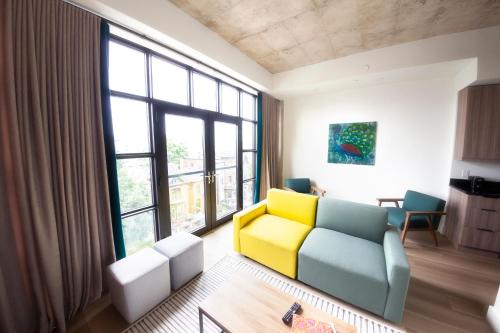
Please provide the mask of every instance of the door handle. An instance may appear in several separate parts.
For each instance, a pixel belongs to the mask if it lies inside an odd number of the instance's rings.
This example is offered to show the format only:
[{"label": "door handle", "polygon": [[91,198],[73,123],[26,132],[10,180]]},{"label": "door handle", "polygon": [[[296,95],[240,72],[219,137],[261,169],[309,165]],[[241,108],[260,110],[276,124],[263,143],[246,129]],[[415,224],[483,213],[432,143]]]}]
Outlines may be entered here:
[{"label": "door handle", "polygon": [[211,184],[212,180],[212,177],[209,171],[207,176],[206,174],[205,176],[203,177],[208,179],[208,184]]},{"label": "door handle", "polygon": [[496,210],[492,209],[481,208],[482,211],[489,212],[496,212]]},{"label": "door handle", "polygon": [[212,174],[212,183],[215,183],[215,177],[221,174],[214,173],[216,172],[214,171],[213,171]]}]

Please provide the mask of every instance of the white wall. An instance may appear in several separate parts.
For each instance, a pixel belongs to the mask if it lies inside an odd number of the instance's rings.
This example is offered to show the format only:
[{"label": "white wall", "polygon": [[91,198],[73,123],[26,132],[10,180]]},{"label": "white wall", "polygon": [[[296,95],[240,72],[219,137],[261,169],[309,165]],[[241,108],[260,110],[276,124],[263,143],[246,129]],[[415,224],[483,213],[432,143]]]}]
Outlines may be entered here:
[{"label": "white wall", "polygon": [[[443,198],[447,198],[451,164],[455,122],[455,106],[453,102],[456,96],[453,77],[448,77],[388,84],[285,99],[284,150],[284,177],[309,177],[319,185],[328,191],[328,196],[360,202],[375,203],[376,197],[401,197],[407,189],[413,189]],[[335,123],[377,121],[378,125],[375,166],[366,166],[335,164],[327,164],[328,132],[329,124]]]},{"label": "white wall", "polygon": [[500,182],[500,162],[490,162],[468,161],[464,161],[454,160],[452,164],[451,175],[452,178],[460,178],[464,179],[468,178],[468,175],[475,176],[480,176],[486,178],[487,180]]}]

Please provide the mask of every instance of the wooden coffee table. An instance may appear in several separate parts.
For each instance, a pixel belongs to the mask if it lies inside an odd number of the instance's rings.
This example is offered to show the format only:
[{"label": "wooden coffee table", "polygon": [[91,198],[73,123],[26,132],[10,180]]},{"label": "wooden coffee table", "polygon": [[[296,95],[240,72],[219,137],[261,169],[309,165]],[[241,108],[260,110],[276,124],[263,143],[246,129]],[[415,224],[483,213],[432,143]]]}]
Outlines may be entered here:
[{"label": "wooden coffee table", "polygon": [[254,332],[290,332],[291,328],[282,322],[282,317],[294,302],[298,302],[302,309],[301,315],[334,324],[337,333],[355,333],[355,327],[337,319],[320,310],[300,301],[247,273],[237,272],[218,289],[199,305],[199,322],[200,332],[203,332],[203,316],[207,317],[225,332],[235,332],[239,333]]}]

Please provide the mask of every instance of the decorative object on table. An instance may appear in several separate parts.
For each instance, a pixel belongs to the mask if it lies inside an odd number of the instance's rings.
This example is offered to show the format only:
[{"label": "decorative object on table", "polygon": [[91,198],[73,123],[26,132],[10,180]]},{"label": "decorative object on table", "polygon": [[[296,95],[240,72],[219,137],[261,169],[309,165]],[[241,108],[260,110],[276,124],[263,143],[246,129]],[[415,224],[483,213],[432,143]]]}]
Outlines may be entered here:
[{"label": "decorative object on table", "polygon": [[[403,230],[401,237],[403,245],[409,230],[426,231],[430,232],[434,240],[436,247],[438,246],[438,240],[435,230],[437,230],[442,216],[447,214],[444,211],[446,201],[429,195],[414,191],[408,190],[403,198],[377,198],[380,207],[385,202],[390,202],[394,203],[396,207],[385,207],[388,212],[388,223]],[[404,202],[401,208],[399,202]]]},{"label": "decorative object on table", "polygon": [[298,313],[300,311],[301,307],[296,301],[285,314],[282,318],[282,321],[287,325],[291,325],[293,320],[294,315]]},{"label": "decorative object on table", "polygon": [[294,314],[292,321],[292,333],[337,333],[334,325],[329,323],[322,322],[311,318],[306,318],[300,315]]},{"label": "decorative object on table", "polygon": [[360,123],[350,123],[330,124],[329,129],[328,154],[328,163],[352,164],[365,165],[375,165],[376,140],[377,122],[362,122]]},{"label": "decorative object on table", "polygon": [[[145,332],[165,333],[170,332],[199,332],[199,321],[198,305],[227,281],[233,277],[236,272],[246,272],[275,288],[287,294],[297,298],[300,302],[309,303],[332,317],[347,323],[352,323],[356,328],[357,333],[374,332],[378,330],[389,333],[403,333],[403,330],[386,322],[382,319],[377,319],[336,302],[330,298],[319,295],[306,290],[284,278],[271,273],[247,259],[230,256],[226,256],[213,267],[199,275],[185,286],[173,294],[145,316],[124,331],[128,333]],[[204,332],[220,333],[221,329],[205,317]],[[279,322],[285,328],[289,329],[288,327]],[[339,328],[337,333],[343,333]]]},{"label": "decorative object on table", "polygon": [[310,178],[290,178],[285,180],[283,189],[296,192],[308,194],[312,194],[320,196],[324,196],[326,194],[326,190],[322,189],[319,187],[311,184]]}]

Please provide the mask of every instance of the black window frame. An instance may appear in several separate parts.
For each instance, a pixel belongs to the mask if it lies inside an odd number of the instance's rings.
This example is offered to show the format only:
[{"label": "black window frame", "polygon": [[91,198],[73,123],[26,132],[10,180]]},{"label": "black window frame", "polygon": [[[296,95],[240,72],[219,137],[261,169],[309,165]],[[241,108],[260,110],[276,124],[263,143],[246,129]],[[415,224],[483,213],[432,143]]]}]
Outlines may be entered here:
[{"label": "black window frame", "polygon": [[[141,52],[145,55],[146,77],[146,96],[137,95],[110,89],[110,96],[145,102],[148,108],[148,118],[150,153],[137,153],[115,154],[117,161],[121,159],[149,158],[151,162],[151,183],[152,205],[121,213],[121,218],[123,219],[147,212],[152,211],[154,216],[155,241],[168,236],[170,232],[160,220],[161,206],[159,191],[160,182],[158,170],[159,158],[157,151],[157,141],[161,138],[155,133],[158,129],[157,118],[154,112],[154,105],[169,105],[174,109],[188,114],[192,112],[196,113],[217,114],[239,121],[238,128],[241,132],[243,121],[252,122],[254,129],[254,149],[243,149],[241,135],[238,144],[239,155],[237,163],[238,165],[237,180],[239,184],[237,188],[237,211],[243,210],[243,187],[246,182],[254,181],[254,192],[255,188],[257,155],[257,96],[235,85],[176,60],[149,48],[115,34],[111,33],[109,42],[117,43]],[[155,98],[153,94],[153,71],[152,61],[153,57],[171,63],[187,70],[188,76],[188,84],[187,88],[188,98],[188,104],[180,104]],[[193,73],[210,78],[216,82],[216,110],[202,109],[194,107]],[[238,111],[236,116],[221,112],[222,84],[236,89],[238,98]],[[254,163],[253,178],[243,179],[243,162],[241,158],[244,152],[254,152]],[[242,93],[254,97],[254,119],[246,119],[242,117]],[[170,214],[165,213],[163,218],[170,218]]]},{"label": "black window frame", "polygon": [[[244,122],[251,123],[253,124],[253,130],[254,134],[253,136],[254,142],[253,147],[255,148],[249,149],[244,149],[242,145],[242,155],[245,153],[254,153],[254,168],[253,177],[248,178],[246,179],[242,178],[242,182],[241,187],[243,193],[243,188],[246,183],[253,182],[254,186],[254,194],[257,190],[256,186],[257,152],[258,152],[257,147],[257,128],[258,124],[257,113],[257,97],[247,92],[240,91],[239,96],[239,115],[242,120],[242,129]],[[254,97],[254,119],[244,118],[242,114],[242,105],[243,101],[242,94],[247,94]],[[245,208],[243,197],[242,199],[242,208]]]}]

